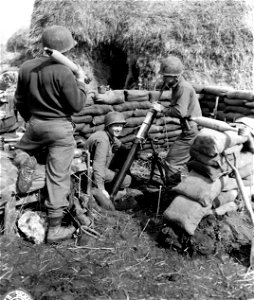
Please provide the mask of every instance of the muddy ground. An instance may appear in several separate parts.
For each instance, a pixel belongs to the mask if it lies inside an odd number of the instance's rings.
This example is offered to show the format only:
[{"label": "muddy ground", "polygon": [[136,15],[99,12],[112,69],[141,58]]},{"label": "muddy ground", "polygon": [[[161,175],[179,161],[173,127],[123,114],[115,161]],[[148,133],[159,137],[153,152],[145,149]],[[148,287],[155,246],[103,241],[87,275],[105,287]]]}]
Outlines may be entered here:
[{"label": "muddy ground", "polygon": [[[36,245],[20,236],[11,241],[8,237],[1,235],[1,254],[0,295],[21,287],[30,293],[35,300],[73,300],[96,299],[100,300],[113,299],[119,300],[130,299],[147,300],[156,299],[254,299],[254,271],[249,269],[249,261],[250,245],[241,246],[232,244],[232,240],[222,240],[220,233],[224,223],[224,217],[216,218],[212,216],[203,219],[196,231],[195,235],[191,238],[169,226],[162,217],[162,213],[167,206],[168,196],[163,195],[159,212],[157,208],[158,190],[144,189],[144,196],[138,198],[138,206],[133,210],[111,212],[103,211],[99,213],[94,211],[93,214],[96,230],[101,233],[101,239],[96,239],[85,235],[57,244],[49,245],[44,243]],[[39,208],[35,205],[34,210]]]}]

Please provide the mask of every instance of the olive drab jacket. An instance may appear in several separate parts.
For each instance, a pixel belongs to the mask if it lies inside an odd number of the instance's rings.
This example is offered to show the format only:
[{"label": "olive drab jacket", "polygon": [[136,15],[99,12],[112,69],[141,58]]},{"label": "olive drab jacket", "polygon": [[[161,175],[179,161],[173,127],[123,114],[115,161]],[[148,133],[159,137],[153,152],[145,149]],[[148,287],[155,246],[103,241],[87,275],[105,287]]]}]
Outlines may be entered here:
[{"label": "olive drab jacket", "polygon": [[105,181],[106,171],[109,165],[113,155],[112,149],[113,147],[114,141],[107,131],[99,131],[94,133],[88,138],[86,142],[85,147],[90,153],[92,162],[93,174],[93,180],[95,185],[101,190],[105,190],[104,181]]},{"label": "olive drab jacket", "polygon": [[182,77],[179,80],[178,84],[174,87],[172,89],[172,98],[170,107],[166,109],[165,114],[166,115],[173,117],[179,118],[190,117],[197,117],[202,116],[202,113],[197,95],[193,87]]}]

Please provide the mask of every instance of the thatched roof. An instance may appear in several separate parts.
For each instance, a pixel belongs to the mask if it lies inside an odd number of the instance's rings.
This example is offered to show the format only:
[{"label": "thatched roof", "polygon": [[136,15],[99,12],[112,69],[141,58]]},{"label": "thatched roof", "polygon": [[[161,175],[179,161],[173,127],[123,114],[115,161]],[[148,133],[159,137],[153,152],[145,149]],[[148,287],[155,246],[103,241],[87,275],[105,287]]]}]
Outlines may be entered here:
[{"label": "thatched roof", "polygon": [[[127,52],[128,48],[135,52],[148,52],[157,56],[163,56],[169,53],[176,53],[183,57],[186,67],[192,72],[198,71],[207,72],[214,71],[214,76],[219,75],[226,68],[232,69],[236,66],[244,71],[246,77],[251,76],[251,66],[253,58],[253,34],[244,22],[247,9],[244,1],[233,0],[217,1],[179,1],[175,0],[159,1],[142,1],[128,0],[124,1],[100,0],[64,0],[35,0],[31,26],[31,36],[34,47],[38,49],[41,32],[45,26],[55,24],[67,26],[73,33],[80,46],[87,51],[92,50],[99,46],[113,44]],[[234,73],[236,81],[239,75]]]},{"label": "thatched roof", "polygon": [[137,1],[131,0],[121,1],[103,0],[105,1],[64,0],[57,0],[53,1],[45,0],[36,0],[34,6],[31,28],[31,35],[36,43],[44,27],[51,24],[57,24],[64,25],[73,31],[75,36],[78,41],[86,44],[91,47],[95,47],[101,43],[117,43],[125,48],[133,48],[139,50],[144,47],[153,51],[166,44],[170,47],[170,42],[174,45],[195,44],[199,46],[206,44],[210,46],[216,35],[218,43],[222,42],[222,38],[228,38],[234,36],[239,39],[240,37],[244,38],[247,34],[247,28],[243,28],[242,19],[247,8],[240,1],[195,1],[178,1],[174,0],[160,1]]}]

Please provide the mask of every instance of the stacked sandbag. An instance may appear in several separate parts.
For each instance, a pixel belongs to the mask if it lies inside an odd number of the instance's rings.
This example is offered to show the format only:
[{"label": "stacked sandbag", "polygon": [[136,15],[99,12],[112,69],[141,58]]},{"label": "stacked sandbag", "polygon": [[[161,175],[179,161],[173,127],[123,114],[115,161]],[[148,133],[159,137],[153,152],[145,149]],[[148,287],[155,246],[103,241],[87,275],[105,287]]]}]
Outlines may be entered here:
[{"label": "stacked sandbag", "polygon": [[[166,107],[170,105],[172,96],[171,91],[165,90],[161,95],[160,91],[134,90],[112,90],[104,89],[102,93],[98,93],[98,91],[90,91],[88,95],[88,100],[81,112],[74,115],[73,120],[76,124],[76,136],[79,135],[86,139],[93,133],[104,128],[104,123],[105,115],[110,111],[118,111],[123,113],[127,121],[127,125],[122,132],[121,141],[127,145],[131,145],[153,101],[159,100],[162,105]],[[250,91],[235,90],[227,86],[193,85],[195,90],[198,95],[203,116],[210,117],[210,116],[223,121],[233,122],[238,118],[254,114],[254,94]],[[158,148],[163,150],[167,150],[181,132],[180,123],[178,119],[163,116],[162,114],[158,113],[149,132],[149,134]],[[151,146],[148,142],[141,147],[145,150],[151,150]]]},{"label": "stacked sandbag", "polygon": [[244,116],[248,116],[254,114],[254,95],[253,91],[243,90],[235,90],[229,87],[211,86],[202,86],[194,85],[195,90],[199,95],[199,99],[202,111],[203,116],[213,116],[217,119],[229,122],[233,122],[237,119]]},{"label": "stacked sandbag", "polygon": [[15,113],[14,106],[14,98],[15,86],[7,88],[3,93],[0,93],[0,134],[2,134],[15,131],[18,127],[19,126],[18,119]]},{"label": "stacked sandbag", "polygon": [[[130,145],[132,144],[140,127],[144,120],[148,111],[151,107],[152,102],[157,100],[161,92],[155,91],[129,90],[125,90],[125,103],[123,104],[114,106],[114,110],[121,111],[125,115],[127,123],[126,127],[123,129],[122,136],[120,139],[124,144]],[[154,144],[160,148],[168,148],[174,141],[181,132],[181,128],[179,119],[164,116],[160,113],[158,113],[155,118],[153,123],[150,128],[148,136],[152,139]],[[164,91],[160,98],[160,103],[166,107],[170,105],[171,95],[171,91]],[[151,150],[151,145],[147,143],[141,147],[144,150]]]},{"label": "stacked sandbag", "polygon": [[[166,107],[170,105],[171,95],[171,91],[164,91],[160,97],[160,91],[130,90],[110,90],[99,93],[96,91],[91,91],[88,95],[88,100],[81,112],[77,113],[73,116],[73,120],[76,125],[76,138],[82,137],[82,138],[86,139],[93,133],[104,128],[104,123],[105,115],[110,111],[117,111],[123,113],[128,124],[124,128],[120,140],[128,146],[131,146],[141,125],[145,118],[148,111],[151,107],[151,102],[158,100],[159,95],[162,104]],[[154,140],[155,145],[160,148],[168,148],[174,141],[181,132],[180,122],[178,119],[164,116],[160,113],[158,113],[149,131],[149,137]],[[151,144],[147,143],[141,146],[145,150],[152,150]]]},{"label": "stacked sandbag", "polygon": [[202,128],[194,140],[190,150],[191,160],[188,164],[189,172],[187,176],[182,178],[182,181],[172,190],[178,194],[164,213],[165,218],[170,222],[175,223],[190,235],[194,235],[195,230],[202,218],[211,213],[214,208],[216,214],[221,215],[230,210],[236,210],[238,207],[235,202],[238,192],[238,186],[233,173],[226,161],[224,153],[230,162],[237,167],[240,175],[243,180],[244,185],[250,187],[252,184],[252,176],[254,169],[254,156],[245,146],[247,141],[246,137],[240,136],[234,131],[229,131],[221,132],[206,128]]},{"label": "stacked sandbag", "polygon": [[12,195],[16,192],[16,183],[18,175],[18,171],[17,167],[13,165],[11,161],[8,153],[0,150],[0,211],[10,199]]}]

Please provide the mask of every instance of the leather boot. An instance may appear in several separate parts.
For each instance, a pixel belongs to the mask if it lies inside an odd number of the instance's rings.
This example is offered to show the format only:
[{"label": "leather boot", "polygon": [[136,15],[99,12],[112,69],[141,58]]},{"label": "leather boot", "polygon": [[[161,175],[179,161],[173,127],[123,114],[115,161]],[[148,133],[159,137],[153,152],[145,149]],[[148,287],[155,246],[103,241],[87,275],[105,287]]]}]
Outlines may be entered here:
[{"label": "leather boot", "polygon": [[76,230],[74,226],[70,226],[66,227],[61,226],[62,218],[63,217],[58,217],[56,218],[49,218],[49,223],[47,235],[47,243],[50,243],[59,242],[63,240],[70,239],[75,231]]}]

